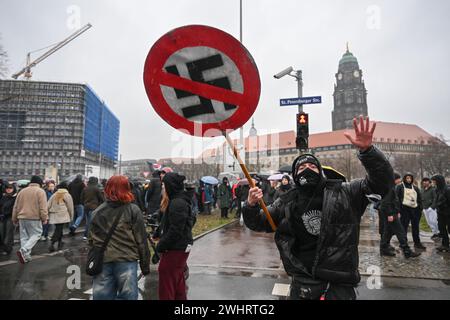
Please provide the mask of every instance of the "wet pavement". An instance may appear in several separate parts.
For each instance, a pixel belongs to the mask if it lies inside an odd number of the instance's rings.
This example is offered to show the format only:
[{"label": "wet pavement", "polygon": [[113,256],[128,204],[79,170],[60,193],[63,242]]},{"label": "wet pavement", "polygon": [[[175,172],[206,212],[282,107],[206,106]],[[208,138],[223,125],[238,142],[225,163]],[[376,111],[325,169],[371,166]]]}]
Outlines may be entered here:
[{"label": "wet pavement", "polygon": [[[188,299],[200,299],[246,300],[251,299],[271,300],[281,298],[271,294],[275,284],[289,284],[290,280],[284,271],[273,238],[273,234],[255,233],[236,222],[196,240],[189,258],[188,263],[190,269]],[[379,240],[376,224],[365,218],[361,225],[360,268],[363,278],[357,290],[359,299],[450,299],[450,254],[437,254],[435,250],[436,244],[424,233],[422,238],[427,250],[418,258],[406,260],[400,253],[394,258],[380,257],[378,248]],[[33,253],[33,261],[25,265],[19,264],[15,255],[8,257],[0,256],[0,299],[79,299],[86,300],[92,298],[92,280],[84,272],[87,250],[86,244],[79,233],[76,237],[64,237],[65,249],[51,254],[47,253],[48,242],[39,242]],[[152,265],[151,275],[139,280],[140,299],[157,299],[157,275],[156,266]],[[375,289],[370,289],[373,282],[370,278],[373,266],[380,267],[381,281]],[[78,286],[73,285],[77,275],[79,280]],[[393,240],[394,247],[399,245]]]}]

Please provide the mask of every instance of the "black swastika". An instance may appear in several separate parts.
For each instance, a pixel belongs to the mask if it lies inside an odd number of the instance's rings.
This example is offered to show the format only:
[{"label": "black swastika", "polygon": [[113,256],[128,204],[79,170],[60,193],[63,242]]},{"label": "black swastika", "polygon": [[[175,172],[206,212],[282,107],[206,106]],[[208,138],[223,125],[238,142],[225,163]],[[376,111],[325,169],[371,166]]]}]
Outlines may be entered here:
[{"label": "black swastika", "polygon": [[[204,83],[225,89],[231,90],[231,86],[228,78],[224,77],[215,79],[209,81],[205,81],[203,75],[203,71],[220,67],[224,65],[222,58],[220,54],[217,54],[209,57],[200,59],[187,63],[186,64],[191,80],[198,82]],[[201,96],[198,96],[200,100],[200,104],[182,108],[183,117],[190,119],[189,118],[200,115],[215,113],[211,100]],[[174,88],[177,98],[179,99],[196,95],[189,92],[177,89]],[[179,76],[179,72],[176,65],[166,66],[165,70],[169,73]],[[231,110],[236,108],[236,105],[224,103],[225,110]]]}]

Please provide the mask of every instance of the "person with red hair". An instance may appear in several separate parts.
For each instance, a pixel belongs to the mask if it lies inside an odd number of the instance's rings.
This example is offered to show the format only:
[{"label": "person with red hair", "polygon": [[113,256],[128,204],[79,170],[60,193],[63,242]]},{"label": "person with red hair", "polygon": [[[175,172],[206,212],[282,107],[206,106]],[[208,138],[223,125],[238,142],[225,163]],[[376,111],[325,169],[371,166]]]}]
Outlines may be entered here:
[{"label": "person with red hair", "polygon": [[117,175],[109,179],[104,190],[106,201],[94,211],[89,234],[89,246],[103,247],[106,236],[117,220],[118,221],[104,252],[103,268],[101,273],[93,277],[93,300],[112,300],[116,299],[137,300],[138,296],[137,275],[138,260],[143,276],[150,273],[150,254],[144,222],[141,211],[137,205],[133,203],[134,197],[131,191],[127,176]]}]

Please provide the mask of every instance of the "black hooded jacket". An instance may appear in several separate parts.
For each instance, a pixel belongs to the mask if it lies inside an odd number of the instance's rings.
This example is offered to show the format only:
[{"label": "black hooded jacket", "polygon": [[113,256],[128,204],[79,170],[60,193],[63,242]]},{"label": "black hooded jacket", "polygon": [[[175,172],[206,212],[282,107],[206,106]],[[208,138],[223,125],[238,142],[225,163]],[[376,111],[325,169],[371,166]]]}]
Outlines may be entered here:
[{"label": "black hooded jacket", "polygon": [[148,188],[146,192],[147,212],[148,214],[152,214],[156,212],[160,207],[161,197],[161,190],[162,192],[160,177],[159,179],[159,175],[156,174],[155,173],[150,181]]},{"label": "black hooded jacket", "polygon": [[450,216],[450,187],[446,185],[445,178],[441,175],[436,175],[431,178],[436,181],[436,196],[435,201],[431,207],[437,209],[438,214],[442,214],[445,215]]},{"label": "black hooded jacket", "polygon": [[161,225],[161,236],[156,248],[158,252],[172,251],[170,250],[185,251],[188,245],[193,245],[192,227],[194,226],[196,220],[191,208],[192,204],[192,196],[188,192],[184,191],[184,177],[175,173],[167,173],[163,179],[164,186],[169,197],[169,204],[165,213],[162,214]]},{"label": "black hooded jacket", "polygon": [[11,219],[12,215],[13,208],[15,203],[17,194],[16,188],[17,187],[13,186],[14,190],[12,194],[3,194],[2,198],[0,200],[0,221],[4,219]]},{"label": "black hooded jacket", "polygon": [[85,186],[85,185],[82,180],[82,176],[78,176],[68,185],[68,190],[73,200],[74,206],[79,205],[83,205],[82,201],[81,200],[81,195]]},{"label": "black hooded jacket", "polygon": [[409,173],[406,173],[403,178],[403,183],[400,184],[396,186],[396,195],[400,204],[400,209],[409,208],[409,207],[403,205],[405,187],[411,189],[413,187],[417,194],[417,208],[413,208],[411,209],[416,209],[420,211],[422,211],[423,207],[422,202],[421,193],[418,187],[417,187],[412,183],[407,183],[406,181],[406,177],[410,176],[411,177],[413,182],[414,182],[414,178],[413,174]]},{"label": "black hooded jacket", "polygon": [[[366,178],[345,182],[341,180],[324,180],[321,222],[311,273],[293,252],[296,236],[292,225],[289,220],[291,204],[297,197],[297,187],[279,198],[268,208],[273,220],[278,227],[275,233],[275,239],[286,272],[292,276],[302,276],[306,274],[313,279],[351,285],[355,285],[360,281],[358,245],[359,241],[359,229],[361,217],[369,202],[366,196],[373,193],[384,196],[393,185],[393,170],[389,162],[376,147],[372,147],[358,156],[367,172]],[[258,231],[273,232],[264,213],[257,205],[253,207],[246,204],[243,209],[244,222],[251,230]],[[323,172],[319,164],[319,170]]]}]

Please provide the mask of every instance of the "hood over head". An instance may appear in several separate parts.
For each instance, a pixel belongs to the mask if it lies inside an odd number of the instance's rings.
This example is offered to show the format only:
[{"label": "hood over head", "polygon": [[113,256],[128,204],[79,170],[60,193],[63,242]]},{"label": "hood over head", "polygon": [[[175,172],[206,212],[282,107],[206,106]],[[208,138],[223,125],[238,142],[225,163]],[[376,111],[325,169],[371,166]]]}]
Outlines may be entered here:
[{"label": "hood over head", "polygon": [[444,176],[440,175],[435,175],[430,179],[433,180],[434,180],[436,184],[436,188],[439,190],[444,190],[446,185],[445,179]]},{"label": "hood over head", "polygon": [[96,177],[92,177],[94,176],[90,177],[89,176],[88,185],[93,186],[97,186],[98,184],[98,178]]},{"label": "hood over head", "polygon": [[165,174],[163,179],[162,181],[164,184],[165,189],[169,198],[173,198],[176,194],[183,192],[184,188],[184,184],[185,176],[172,172],[170,172]]}]

